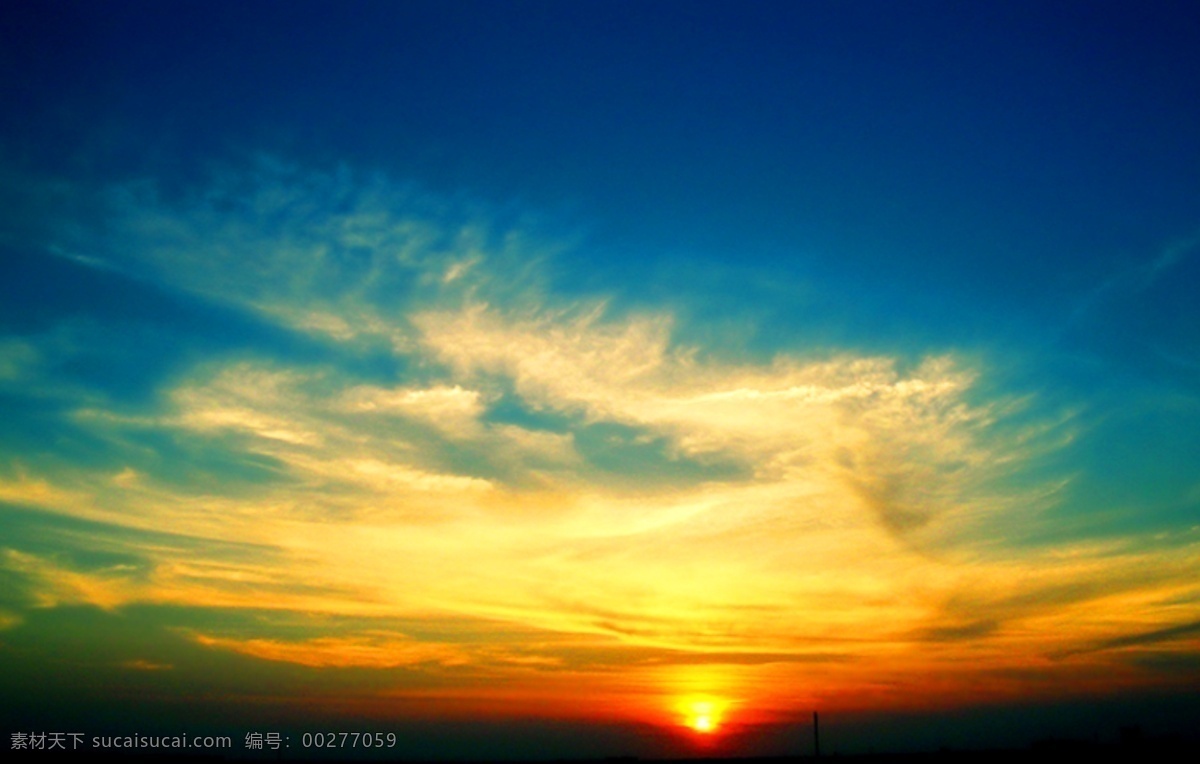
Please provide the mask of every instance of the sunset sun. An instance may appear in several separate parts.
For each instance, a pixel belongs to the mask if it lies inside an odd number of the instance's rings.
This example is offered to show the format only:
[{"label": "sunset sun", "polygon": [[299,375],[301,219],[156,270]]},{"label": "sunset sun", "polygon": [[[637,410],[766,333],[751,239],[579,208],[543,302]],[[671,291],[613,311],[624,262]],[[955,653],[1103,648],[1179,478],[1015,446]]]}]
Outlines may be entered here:
[{"label": "sunset sun", "polygon": [[717,732],[721,724],[722,718],[726,703],[710,700],[693,700],[684,704],[685,725],[695,732],[702,735],[707,735]]}]

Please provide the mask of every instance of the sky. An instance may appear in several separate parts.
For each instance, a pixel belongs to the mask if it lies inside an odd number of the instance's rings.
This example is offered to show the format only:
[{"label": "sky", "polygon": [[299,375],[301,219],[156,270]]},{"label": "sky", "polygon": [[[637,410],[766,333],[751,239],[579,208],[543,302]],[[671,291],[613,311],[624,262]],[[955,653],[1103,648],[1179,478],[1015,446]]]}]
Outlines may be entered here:
[{"label": "sky", "polygon": [[247,733],[279,733],[292,757],[318,756],[303,736],[332,731],[393,733],[386,755],[440,759],[787,754],[812,750],[812,711],[819,711],[825,752],[1021,746],[1046,736],[1112,740],[1120,726],[1194,735],[1200,668],[1200,73],[1200,16],[1189,2],[695,1],[62,2],[48,0],[0,7],[0,674],[0,713],[11,748],[18,733],[231,735],[242,757]]}]

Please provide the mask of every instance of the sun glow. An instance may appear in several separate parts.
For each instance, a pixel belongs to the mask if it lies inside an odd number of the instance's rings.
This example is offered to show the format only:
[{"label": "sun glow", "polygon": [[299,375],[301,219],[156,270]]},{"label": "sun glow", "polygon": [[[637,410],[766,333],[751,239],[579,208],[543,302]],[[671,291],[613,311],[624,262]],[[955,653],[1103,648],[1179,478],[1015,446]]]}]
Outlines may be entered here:
[{"label": "sun glow", "polygon": [[725,708],[728,704],[720,701],[709,699],[691,699],[682,704],[686,725],[697,733],[706,735],[716,732],[720,726]]}]

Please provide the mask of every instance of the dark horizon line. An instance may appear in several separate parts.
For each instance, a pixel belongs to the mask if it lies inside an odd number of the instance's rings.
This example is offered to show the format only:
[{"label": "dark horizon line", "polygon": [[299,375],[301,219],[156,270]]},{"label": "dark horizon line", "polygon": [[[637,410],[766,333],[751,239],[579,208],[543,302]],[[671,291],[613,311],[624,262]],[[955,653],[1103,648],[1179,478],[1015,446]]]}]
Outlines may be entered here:
[{"label": "dark horizon line", "polygon": [[1185,737],[1178,732],[1154,737],[1137,734],[1108,741],[1068,738],[1049,738],[1035,741],[1025,746],[999,747],[972,749],[941,747],[936,750],[842,753],[835,750],[821,755],[809,753],[763,756],[717,756],[641,757],[634,755],[617,755],[590,757],[562,757],[546,759],[462,758],[409,758],[404,756],[371,758],[294,757],[277,755],[273,752],[259,752],[230,755],[218,753],[140,753],[136,751],[79,751],[56,752],[25,750],[9,751],[17,760],[30,759],[51,762],[80,761],[134,761],[143,764],[205,764],[209,762],[320,762],[324,764],[367,764],[371,762],[392,762],[396,764],[634,764],[706,764],[711,762],[725,764],[785,764],[823,759],[853,760],[857,762],[980,762],[1009,761],[1011,756],[1020,755],[1023,761],[1060,761],[1065,753],[1090,752],[1182,753],[1188,750],[1200,751],[1200,736]]}]

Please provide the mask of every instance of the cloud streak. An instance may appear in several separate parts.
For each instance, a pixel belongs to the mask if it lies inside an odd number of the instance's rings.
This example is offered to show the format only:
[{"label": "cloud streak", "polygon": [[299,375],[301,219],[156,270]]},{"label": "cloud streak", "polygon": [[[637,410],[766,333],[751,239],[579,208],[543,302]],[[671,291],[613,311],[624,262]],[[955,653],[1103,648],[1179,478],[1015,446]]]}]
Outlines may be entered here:
[{"label": "cloud streak", "polygon": [[[71,229],[61,247],[174,293],[229,307],[314,343],[292,355],[255,346],[207,351],[155,382],[153,396],[134,405],[68,391],[59,417],[104,457],[30,459],[0,474],[0,499],[46,517],[87,521],[104,530],[70,540],[79,552],[118,551],[139,558],[139,572],[95,570],[12,546],[2,564],[34,588],[39,608],[81,603],[112,610],[141,605],[308,613],[332,619],[446,619],[464,625],[456,641],[376,628],[284,638],[243,625],[233,634],[197,628],[191,638],[205,649],[319,669],[470,666],[519,679],[526,670],[611,674],[622,661],[653,694],[670,692],[680,667],[722,666],[725,690],[769,699],[803,673],[816,695],[848,699],[875,682],[939,693],[924,677],[937,674],[958,693],[983,681],[1010,693],[1012,672],[1038,667],[1054,673],[1045,656],[1144,643],[1172,599],[1194,590],[1200,540],[1193,534],[1169,549],[1137,537],[1109,546],[1079,542],[1048,550],[1017,542],[1062,497],[1063,477],[1039,478],[1037,470],[1070,441],[1064,427],[1029,417],[1020,394],[986,394],[987,367],[958,352],[815,353],[786,345],[765,361],[732,360],[724,348],[681,343],[670,309],[618,312],[600,295],[571,301],[547,288],[536,268],[556,246],[384,179],[314,173],[262,159],[250,173],[221,175],[204,191],[172,201],[147,182],[108,191],[109,219],[99,230]],[[0,344],[0,381],[19,387],[48,351],[31,335]],[[505,628],[544,637],[546,649],[519,655],[493,649]],[[171,453],[205,454],[212,468],[181,475]],[[1200,608],[1195,597],[1172,606],[1173,620],[1191,623]],[[588,656],[606,652],[620,656],[598,668]]]}]

